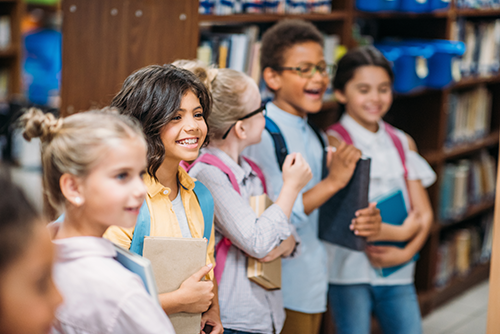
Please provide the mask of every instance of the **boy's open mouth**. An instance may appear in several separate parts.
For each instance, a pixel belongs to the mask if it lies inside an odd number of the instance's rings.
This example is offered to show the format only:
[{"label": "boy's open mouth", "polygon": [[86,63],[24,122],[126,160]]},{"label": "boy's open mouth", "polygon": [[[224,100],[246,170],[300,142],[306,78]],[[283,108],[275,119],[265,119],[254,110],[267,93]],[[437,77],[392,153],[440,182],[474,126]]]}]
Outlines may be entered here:
[{"label": "boy's open mouth", "polygon": [[322,95],[322,91],[324,90],[317,88],[319,89],[305,89],[304,92],[309,95],[311,95],[315,97],[318,97]]}]

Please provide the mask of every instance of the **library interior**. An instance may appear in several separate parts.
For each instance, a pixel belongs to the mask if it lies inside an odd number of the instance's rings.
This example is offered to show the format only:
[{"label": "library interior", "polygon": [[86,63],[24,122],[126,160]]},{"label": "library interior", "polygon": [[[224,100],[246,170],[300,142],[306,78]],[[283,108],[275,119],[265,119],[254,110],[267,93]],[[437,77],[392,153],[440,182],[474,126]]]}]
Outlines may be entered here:
[{"label": "library interior", "polygon": [[[335,70],[340,59],[347,53],[359,47],[373,46],[389,61],[394,75],[392,90],[393,102],[383,120],[412,137],[420,154],[436,174],[436,180],[427,190],[433,213],[433,220],[426,240],[419,252],[414,271],[414,279],[424,334],[459,334],[500,333],[500,203],[497,186],[500,130],[500,0],[176,0],[0,0],[0,156],[2,165],[8,166],[10,176],[48,221],[54,221],[61,213],[51,206],[42,185],[41,145],[39,140],[24,141],[22,130],[14,126],[23,111],[34,106],[57,117],[66,117],[87,110],[109,106],[127,77],[144,66],[168,64],[180,59],[195,60],[211,68],[230,69],[245,73],[258,85],[263,104],[274,100],[274,93],[264,79],[261,64],[262,36],[279,21],[298,18],[312,24],[322,33],[324,61]],[[324,132],[343,117],[344,105],[340,103],[330,80],[323,97],[321,110],[308,116],[310,122]],[[335,319],[326,311],[321,319],[320,334],[337,333]],[[374,315],[371,322],[371,333],[384,333]],[[316,64],[311,73],[322,70]]]}]

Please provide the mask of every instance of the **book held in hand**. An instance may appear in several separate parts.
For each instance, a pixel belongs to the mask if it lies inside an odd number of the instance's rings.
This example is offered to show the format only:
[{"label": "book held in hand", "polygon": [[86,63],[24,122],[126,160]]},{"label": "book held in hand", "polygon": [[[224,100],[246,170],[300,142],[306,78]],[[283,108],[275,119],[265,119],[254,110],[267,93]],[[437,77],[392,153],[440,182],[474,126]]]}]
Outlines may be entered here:
[{"label": "book held in hand", "polygon": [[370,166],[371,160],[368,158],[361,158],[358,162],[352,177],[348,184],[320,207],[319,218],[319,238],[330,243],[358,251],[363,251],[366,246],[366,239],[355,235],[350,229],[351,222],[355,217],[355,212],[361,209],[368,207],[368,194],[370,179]]},{"label": "book held in hand", "polygon": [[[200,270],[206,264],[207,248],[207,240],[199,238],[182,238],[160,237],[145,237],[143,256],[151,261],[153,271],[157,281],[158,293],[165,293],[177,290],[185,280]],[[188,313],[183,312],[168,315],[177,334],[199,334],[201,323],[201,313]]]},{"label": "book held in hand", "polygon": [[117,254],[115,259],[127,269],[132,272],[136,274],[141,278],[148,293],[159,303],[156,282],[151,263],[149,260],[141,256],[131,252],[115,244],[114,244]]},{"label": "book held in hand", "polygon": [[[268,290],[281,289],[281,258],[278,258],[270,262],[261,262],[257,259],[248,257],[247,268],[247,276],[250,280]],[[250,205],[258,217],[273,203],[266,194],[258,196],[252,196],[250,199]]]},{"label": "book held in hand", "polygon": [[[408,214],[403,194],[401,190],[398,190],[375,200],[377,203],[377,207],[380,211],[381,218],[383,223],[395,225],[402,225],[407,217]],[[383,277],[387,277],[403,267],[408,263],[406,263],[396,266],[376,269],[377,273]],[[374,242],[373,245],[391,246],[395,246],[400,248],[404,248],[408,242],[391,242],[381,241],[379,242]],[[419,258],[418,252],[413,258],[414,262]]]}]

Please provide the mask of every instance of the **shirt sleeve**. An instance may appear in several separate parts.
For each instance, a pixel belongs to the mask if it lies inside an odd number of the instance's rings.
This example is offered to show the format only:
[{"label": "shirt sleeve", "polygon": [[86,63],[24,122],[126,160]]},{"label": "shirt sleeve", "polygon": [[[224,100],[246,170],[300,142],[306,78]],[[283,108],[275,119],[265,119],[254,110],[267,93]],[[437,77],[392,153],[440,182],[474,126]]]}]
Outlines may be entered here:
[{"label": "shirt sleeve", "polygon": [[145,292],[139,291],[131,292],[120,306],[116,321],[112,333],[119,334],[129,333],[154,334],[176,334],[171,323],[167,316],[158,304],[156,304],[152,297]]},{"label": "shirt sleeve", "polygon": [[[263,130],[261,142],[255,145],[250,146],[244,151],[244,155],[247,156],[257,163],[263,172],[265,177],[269,195],[272,201],[276,201],[281,191],[283,184],[282,174],[277,161],[273,141],[270,134],[266,131]],[[310,221],[304,211],[303,200],[303,193],[308,190],[302,189],[299,193],[293,207],[292,212],[291,221],[294,226],[299,229]]]},{"label": "shirt sleeve", "polygon": [[409,150],[411,151],[407,151],[406,159],[408,172],[408,180],[421,180],[422,184],[426,188],[433,184],[436,180],[436,175],[426,160],[420,155],[416,152]]},{"label": "shirt sleeve", "polygon": [[216,222],[218,230],[232,241],[234,245],[252,257],[261,258],[265,256],[283,240],[289,237],[291,232],[288,223],[288,219],[279,206],[275,204],[271,206],[258,218],[251,207],[248,202],[235,191],[226,175],[216,167],[204,164],[197,168],[196,178],[206,185],[214,197]]},{"label": "shirt sleeve", "polygon": [[134,227],[130,228],[124,228],[116,226],[110,226],[106,231],[103,237],[120,246],[126,249],[130,249],[132,239],[134,230]]}]

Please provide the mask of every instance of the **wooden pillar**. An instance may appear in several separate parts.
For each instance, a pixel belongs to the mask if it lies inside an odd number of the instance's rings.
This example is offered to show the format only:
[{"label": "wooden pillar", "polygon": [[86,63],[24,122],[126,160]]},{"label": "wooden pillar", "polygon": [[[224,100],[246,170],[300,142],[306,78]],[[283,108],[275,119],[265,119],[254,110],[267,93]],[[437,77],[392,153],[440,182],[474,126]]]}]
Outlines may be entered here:
[{"label": "wooden pillar", "polygon": [[487,334],[495,334],[500,333],[500,164],[498,164],[497,182],[495,202],[494,222],[493,229],[493,241],[491,261],[490,271],[489,292],[487,323]]}]

